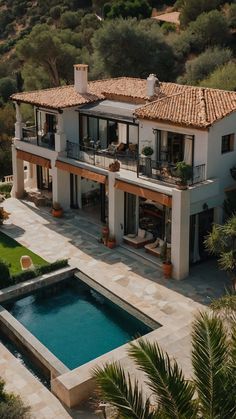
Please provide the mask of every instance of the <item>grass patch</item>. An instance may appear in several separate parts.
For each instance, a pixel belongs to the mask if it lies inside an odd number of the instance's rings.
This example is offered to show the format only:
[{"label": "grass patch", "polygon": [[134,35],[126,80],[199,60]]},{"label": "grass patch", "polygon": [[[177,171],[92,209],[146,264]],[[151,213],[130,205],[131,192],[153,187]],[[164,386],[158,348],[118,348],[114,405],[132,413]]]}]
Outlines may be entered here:
[{"label": "grass patch", "polygon": [[9,264],[9,268],[11,275],[17,274],[17,273],[21,272],[20,260],[21,256],[26,255],[30,256],[32,260],[34,265],[37,266],[47,265],[49,263],[28,249],[21,245],[16,241],[0,231],[0,258]]}]

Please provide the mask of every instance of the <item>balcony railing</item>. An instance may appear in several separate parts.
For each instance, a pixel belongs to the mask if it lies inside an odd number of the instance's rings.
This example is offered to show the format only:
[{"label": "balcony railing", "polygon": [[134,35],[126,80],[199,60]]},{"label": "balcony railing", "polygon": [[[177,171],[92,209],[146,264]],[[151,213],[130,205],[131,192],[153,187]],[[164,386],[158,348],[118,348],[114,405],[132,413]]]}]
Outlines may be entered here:
[{"label": "balcony railing", "polygon": [[81,161],[95,166],[103,168],[108,170],[110,165],[114,160],[118,160],[120,162],[121,168],[132,171],[137,172],[137,155],[135,152],[131,152],[127,150],[124,152],[115,152],[117,151],[112,152],[107,150],[103,150],[87,147],[83,147],[83,149],[80,149],[80,146],[76,143],[71,142],[67,140],[67,157]]},{"label": "balcony railing", "polygon": [[39,131],[37,135],[37,131],[36,126],[33,126],[29,127],[24,127],[22,130],[22,141],[32,144],[36,145],[53,150],[55,150],[55,134],[53,133],[48,133],[44,135],[39,133]]},{"label": "balcony railing", "polygon": [[[151,179],[168,183],[172,185],[176,185],[180,179],[179,178],[176,173],[176,165],[165,162],[154,161],[149,158],[144,158],[140,157],[138,163],[138,169],[137,171],[138,177],[141,176]],[[205,164],[201,164],[192,168],[192,174],[191,178],[188,182],[189,186],[205,181],[206,177]]]}]

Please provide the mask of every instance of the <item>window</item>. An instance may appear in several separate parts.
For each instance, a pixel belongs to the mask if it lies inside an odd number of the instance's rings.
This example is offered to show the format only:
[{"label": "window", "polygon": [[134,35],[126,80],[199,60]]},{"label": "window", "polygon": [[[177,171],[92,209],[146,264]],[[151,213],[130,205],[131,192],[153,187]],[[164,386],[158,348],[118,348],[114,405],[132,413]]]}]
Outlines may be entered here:
[{"label": "window", "polygon": [[222,154],[225,153],[229,152],[234,150],[234,134],[230,134],[228,135],[222,136],[222,141],[221,150]]}]

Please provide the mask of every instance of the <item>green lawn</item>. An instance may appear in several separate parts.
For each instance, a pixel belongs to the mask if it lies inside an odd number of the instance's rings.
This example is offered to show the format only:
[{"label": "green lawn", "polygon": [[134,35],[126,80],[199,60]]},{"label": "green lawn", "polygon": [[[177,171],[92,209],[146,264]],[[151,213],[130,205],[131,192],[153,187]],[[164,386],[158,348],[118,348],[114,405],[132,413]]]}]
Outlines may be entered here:
[{"label": "green lawn", "polygon": [[1,232],[0,233],[0,258],[9,263],[10,274],[15,274],[21,271],[20,260],[21,256],[26,255],[30,256],[35,266],[40,266],[48,263],[43,259],[26,248],[13,239]]}]

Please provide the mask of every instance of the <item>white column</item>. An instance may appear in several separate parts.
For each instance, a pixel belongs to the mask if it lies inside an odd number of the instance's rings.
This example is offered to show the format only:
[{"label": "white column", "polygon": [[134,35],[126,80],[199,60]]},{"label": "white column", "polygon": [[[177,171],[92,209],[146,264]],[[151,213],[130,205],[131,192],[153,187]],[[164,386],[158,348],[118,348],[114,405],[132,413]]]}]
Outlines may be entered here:
[{"label": "white column", "polygon": [[12,158],[13,178],[13,183],[12,196],[16,198],[22,198],[24,194],[24,161],[20,159],[17,158],[17,153],[16,149],[14,145],[12,145]]},{"label": "white column", "polygon": [[53,202],[57,202],[61,205],[63,209],[69,209],[70,207],[70,173],[66,171],[61,170],[55,167],[53,167],[51,172],[52,174],[52,179],[53,183],[52,187],[53,197]]},{"label": "white column", "polygon": [[190,223],[190,194],[189,190],[183,190],[173,189],[172,202],[172,221],[171,244],[171,259],[173,266],[173,279],[183,279],[188,276],[189,270],[189,245]]},{"label": "white column", "polygon": [[77,185],[78,201],[78,206],[81,210],[82,208],[82,183],[81,176],[79,175],[77,175]]},{"label": "white column", "polygon": [[117,243],[120,243],[124,234],[124,192],[115,188],[114,186],[116,178],[119,178],[119,172],[108,172],[108,196],[109,202],[108,209],[109,231],[111,235],[115,236]]},{"label": "white column", "polygon": [[16,114],[15,132],[15,138],[19,140],[21,140],[22,136],[22,128],[23,126],[22,121],[22,117],[20,109],[20,105],[19,104],[15,102]]},{"label": "white column", "polygon": [[57,130],[55,134],[55,150],[58,152],[64,152],[66,149],[66,137],[64,132],[64,128],[63,113],[59,113],[57,116]]}]

